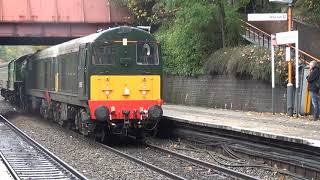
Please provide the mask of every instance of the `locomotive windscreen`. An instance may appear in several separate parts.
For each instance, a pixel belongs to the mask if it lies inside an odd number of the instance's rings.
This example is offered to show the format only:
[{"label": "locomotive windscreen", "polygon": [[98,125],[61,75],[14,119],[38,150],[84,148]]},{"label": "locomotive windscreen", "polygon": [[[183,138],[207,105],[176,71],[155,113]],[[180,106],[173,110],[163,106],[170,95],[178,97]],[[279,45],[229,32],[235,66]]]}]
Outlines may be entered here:
[{"label": "locomotive windscreen", "polygon": [[139,42],[137,45],[137,64],[140,65],[159,65],[159,56],[158,45],[155,43],[143,42]]},{"label": "locomotive windscreen", "polygon": [[116,47],[113,46],[115,45],[109,44],[103,44],[105,45],[96,46],[98,45],[94,46],[94,47],[92,59],[92,64],[99,65],[111,65],[115,64],[116,54]]},{"label": "locomotive windscreen", "polygon": [[94,45],[92,59],[92,64],[97,65],[111,65],[115,64],[117,60],[119,60],[123,58],[130,58],[137,61],[135,62],[139,65],[159,65],[159,52],[157,43],[151,42],[135,42],[133,43],[129,43],[128,45],[124,45],[119,43],[97,43]]}]

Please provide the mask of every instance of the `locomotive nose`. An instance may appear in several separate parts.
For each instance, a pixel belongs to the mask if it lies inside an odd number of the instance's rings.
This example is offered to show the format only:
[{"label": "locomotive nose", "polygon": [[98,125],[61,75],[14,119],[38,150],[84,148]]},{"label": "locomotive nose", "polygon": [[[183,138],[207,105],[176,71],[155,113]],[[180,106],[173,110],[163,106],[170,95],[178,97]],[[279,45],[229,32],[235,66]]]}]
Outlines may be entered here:
[{"label": "locomotive nose", "polygon": [[109,117],[109,115],[110,113],[108,108],[104,106],[100,106],[96,108],[95,112],[95,116],[97,120],[101,122],[105,122]]}]

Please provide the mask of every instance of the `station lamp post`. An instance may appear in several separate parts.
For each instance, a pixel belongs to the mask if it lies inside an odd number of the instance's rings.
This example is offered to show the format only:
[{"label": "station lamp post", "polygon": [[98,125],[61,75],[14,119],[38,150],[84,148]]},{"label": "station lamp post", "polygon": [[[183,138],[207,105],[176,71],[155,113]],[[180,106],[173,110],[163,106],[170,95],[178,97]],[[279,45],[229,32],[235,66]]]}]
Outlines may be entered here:
[{"label": "station lamp post", "polygon": [[[290,59],[288,62],[288,76],[287,93],[287,113],[289,116],[293,116],[293,91],[292,74],[292,67],[293,63],[290,57]],[[271,2],[283,4],[287,4],[288,6],[288,31],[291,31],[292,29],[292,6],[293,0],[269,0],[269,2]],[[289,43],[288,46],[290,45]]]}]

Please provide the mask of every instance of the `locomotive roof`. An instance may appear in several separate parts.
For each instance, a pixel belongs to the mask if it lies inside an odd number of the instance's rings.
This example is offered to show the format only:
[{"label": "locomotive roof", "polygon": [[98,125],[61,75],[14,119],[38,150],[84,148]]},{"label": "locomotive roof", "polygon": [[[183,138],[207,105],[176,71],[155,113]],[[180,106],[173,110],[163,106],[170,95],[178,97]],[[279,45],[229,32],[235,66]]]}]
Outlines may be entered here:
[{"label": "locomotive roof", "polygon": [[59,55],[74,52],[78,52],[79,50],[79,46],[82,44],[91,43],[93,42],[101,36],[102,34],[110,32],[123,27],[127,27],[131,29],[135,29],[135,30],[147,33],[147,32],[138,28],[126,26],[122,26],[120,27],[110,28],[106,30],[92,34],[79,38],[68,41],[64,43],[53,46],[50,47],[37,52],[35,55],[36,56],[40,57],[38,58],[55,57]]}]

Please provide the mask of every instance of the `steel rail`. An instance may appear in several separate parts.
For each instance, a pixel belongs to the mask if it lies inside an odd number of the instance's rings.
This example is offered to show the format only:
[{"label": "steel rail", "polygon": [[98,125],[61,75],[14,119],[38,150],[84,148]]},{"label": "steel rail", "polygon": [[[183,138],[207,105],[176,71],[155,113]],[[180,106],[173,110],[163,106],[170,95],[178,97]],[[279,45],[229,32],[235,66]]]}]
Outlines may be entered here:
[{"label": "steel rail", "polygon": [[0,152],[0,157],[2,160],[4,164],[7,168],[8,170],[11,174],[15,180],[20,180],[19,176],[18,176],[10,164],[6,159],[2,152]]},{"label": "steel rail", "polygon": [[26,134],[23,132],[17,127],[7,120],[4,116],[0,114],[0,122],[3,121],[4,121],[6,125],[19,135],[20,137],[28,142],[29,142],[30,146],[32,146],[43,152],[46,156],[47,155],[54,160],[60,165],[67,170],[73,175],[77,178],[81,180],[87,180],[87,178],[75,169],[62,160],[47,149],[34,140]]},{"label": "steel rail", "polygon": [[151,164],[141,160],[137,158],[122,152],[118,150],[104,144],[98,143],[100,145],[110,151],[118,155],[134,162],[152,170],[161,174],[169,178],[176,180],[186,180],[186,178],[184,178],[175,174],[160,168]]},{"label": "steel rail", "polygon": [[[217,141],[229,144],[233,151],[237,153],[244,154],[245,159],[253,159],[257,158],[268,163],[271,168],[274,164],[286,166],[287,171],[277,171],[281,174],[291,176],[297,179],[302,179],[306,176],[309,178],[316,177],[320,177],[318,160],[319,154],[318,148],[311,147],[305,144],[297,146],[294,142],[286,142],[283,140],[272,139],[266,138],[260,139],[261,137],[250,134],[234,132],[233,133],[228,130],[213,131],[199,126],[193,126],[183,123],[177,123],[173,137],[179,137],[190,142],[204,145],[210,147],[216,146]],[[264,150],[268,148],[268,152]],[[291,156],[297,157],[293,159]]]},{"label": "steel rail", "polygon": [[167,149],[162,148],[158,146],[150,144],[151,143],[146,143],[146,145],[154,149],[164,153],[167,154],[169,154],[178,158],[182,160],[188,161],[202,166],[207,168],[215,170],[223,173],[224,174],[229,175],[236,178],[239,178],[247,180],[259,180],[259,178],[247,175],[243,173],[232,170],[218,165],[203,161],[192,158],[185,155],[174,152]]}]

